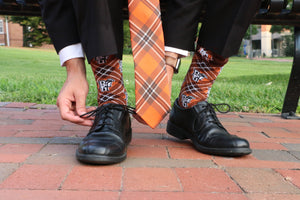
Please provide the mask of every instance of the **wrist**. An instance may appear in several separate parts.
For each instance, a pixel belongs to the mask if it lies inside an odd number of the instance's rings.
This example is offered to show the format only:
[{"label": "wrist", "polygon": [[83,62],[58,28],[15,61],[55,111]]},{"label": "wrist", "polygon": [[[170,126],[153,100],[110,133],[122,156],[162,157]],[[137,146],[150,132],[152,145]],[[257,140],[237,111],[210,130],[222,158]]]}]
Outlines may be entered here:
[{"label": "wrist", "polygon": [[65,62],[66,69],[67,73],[68,76],[73,75],[77,75],[86,76],[86,70],[84,60],[83,58],[75,58],[71,59]]},{"label": "wrist", "polygon": [[172,67],[174,71],[175,74],[179,73],[178,72],[181,61],[178,54],[173,52],[166,52],[165,54],[165,58],[166,64]]}]

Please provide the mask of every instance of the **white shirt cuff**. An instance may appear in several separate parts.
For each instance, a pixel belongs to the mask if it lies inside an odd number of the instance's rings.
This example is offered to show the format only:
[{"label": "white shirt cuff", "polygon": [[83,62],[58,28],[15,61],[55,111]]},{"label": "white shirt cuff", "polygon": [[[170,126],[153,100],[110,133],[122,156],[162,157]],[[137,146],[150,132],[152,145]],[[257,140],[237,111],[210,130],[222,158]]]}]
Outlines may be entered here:
[{"label": "white shirt cuff", "polygon": [[185,57],[190,55],[189,51],[185,50],[172,47],[166,46],[165,47],[165,51],[173,52],[178,54],[184,57]]},{"label": "white shirt cuff", "polygon": [[65,47],[59,51],[60,62],[61,66],[65,66],[64,63],[68,60],[72,59],[73,58],[84,58],[84,51],[82,47],[81,43],[77,43],[77,44],[70,45]]}]

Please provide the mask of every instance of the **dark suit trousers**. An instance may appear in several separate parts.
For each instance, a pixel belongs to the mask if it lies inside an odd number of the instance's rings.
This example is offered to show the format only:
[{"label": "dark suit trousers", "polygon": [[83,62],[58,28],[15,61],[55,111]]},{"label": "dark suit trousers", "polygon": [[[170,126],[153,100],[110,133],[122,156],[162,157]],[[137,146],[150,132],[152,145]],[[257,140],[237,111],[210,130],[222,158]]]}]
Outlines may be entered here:
[{"label": "dark suit trousers", "polygon": [[198,43],[201,46],[218,54],[226,58],[236,54],[240,46],[243,37],[253,17],[260,6],[261,0],[168,0],[168,3],[166,13],[163,19],[165,42],[166,46],[168,46],[191,51],[195,51],[195,43],[197,31],[201,11],[205,6],[207,11],[199,32]]},{"label": "dark suit trousers", "polygon": [[97,56],[116,55],[120,58],[122,57],[123,41],[123,35],[122,0],[40,0],[41,9],[43,18],[50,36],[57,52],[66,46],[78,43],[82,43],[82,45],[86,54],[88,61]]}]

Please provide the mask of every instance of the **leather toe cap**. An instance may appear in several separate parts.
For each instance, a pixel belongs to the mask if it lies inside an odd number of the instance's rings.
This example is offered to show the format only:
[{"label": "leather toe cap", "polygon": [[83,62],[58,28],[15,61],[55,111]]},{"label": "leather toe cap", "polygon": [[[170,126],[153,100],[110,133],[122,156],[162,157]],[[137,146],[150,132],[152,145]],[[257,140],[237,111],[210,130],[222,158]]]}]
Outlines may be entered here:
[{"label": "leather toe cap", "polygon": [[89,138],[85,140],[83,140],[79,146],[78,151],[79,152],[83,154],[105,155],[120,155],[124,154],[125,150],[125,144],[121,140],[114,137],[109,138],[111,137],[105,136],[107,137],[103,137]]}]

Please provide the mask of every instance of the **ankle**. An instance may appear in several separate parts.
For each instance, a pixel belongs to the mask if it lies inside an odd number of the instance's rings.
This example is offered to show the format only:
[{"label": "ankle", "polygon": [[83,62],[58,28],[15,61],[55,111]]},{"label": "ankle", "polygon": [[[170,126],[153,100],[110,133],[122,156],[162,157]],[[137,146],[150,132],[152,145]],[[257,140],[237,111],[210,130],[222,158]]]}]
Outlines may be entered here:
[{"label": "ankle", "polygon": [[97,85],[98,93],[98,104],[99,106],[111,103],[116,104],[123,105],[127,105],[127,97],[126,90],[124,86],[122,71],[122,67],[121,60],[113,56],[101,56],[96,58],[91,61],[92,70],[94,74]]}]

